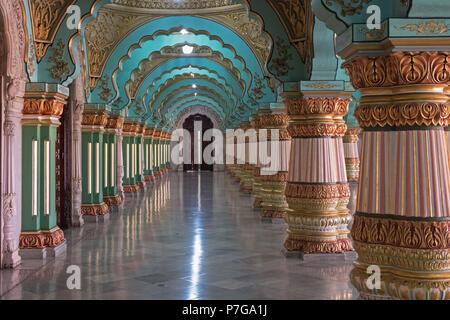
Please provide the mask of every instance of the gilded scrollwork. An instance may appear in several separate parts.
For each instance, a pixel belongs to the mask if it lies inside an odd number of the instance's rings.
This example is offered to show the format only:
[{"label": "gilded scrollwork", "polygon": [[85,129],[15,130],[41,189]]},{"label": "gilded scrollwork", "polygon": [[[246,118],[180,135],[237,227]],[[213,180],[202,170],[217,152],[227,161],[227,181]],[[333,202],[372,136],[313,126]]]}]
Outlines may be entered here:
[{"label": "gilded scrollwork", "polygon": [[288,73],[295,69],[289,64],[293,61],[293,56],[289,49],[290,49],[290,45],[284,41],[280,36],[276,41],[277,57],[272,59],[270,68],[273,73],[278,77],[282,77],[288,75]]},{"label": "gilded scrollwork", "polygon": [[313,35],[314,25],[314,17],[309,0],[270,0],[268,1],[278,15],[286,30],[290,41],[296,48],[303,62],[308,65],[311,65],[312,59],[314,55]]},{"label": "gilded scrollwork", "polygon": [[65,17],[68,7],[76,2],[76,0],[29,0],[29,5],[31,13],[31,16],[37,61],[40,62],[45,55],[49,46],[53,43],[55,37],[60,25]]},{"label": "gilded scrollwork", "polygon": [[68,74],[70,71],[68,67],[68,63],[64,59],[64,52],[65,46],[61,39],[51,47],[52,53],[48,60],[53,65],[48,69],[53,79],[58,80],[60,83],[64,78],[64,76]]},{"label": "gilded scrollwork", "polygon": [[450,32],[450,25],[444,21],[430,20],[432,21],[420,21],[416,24],[409,24],[402,26],[394,28],[397,30],[407,30],[412,32],[416,32],[417,35],[435,35],[446,34]]},{"label": "gilded scrollwork", "polygon": [[368,4],[373,0],[349,0],[348,2],[345,0],[326,0],[326,4],[330,7],[335,3],[339,5],[341,8],[341,14],[343,17],[357,15],[361,14],[364,4]]}]

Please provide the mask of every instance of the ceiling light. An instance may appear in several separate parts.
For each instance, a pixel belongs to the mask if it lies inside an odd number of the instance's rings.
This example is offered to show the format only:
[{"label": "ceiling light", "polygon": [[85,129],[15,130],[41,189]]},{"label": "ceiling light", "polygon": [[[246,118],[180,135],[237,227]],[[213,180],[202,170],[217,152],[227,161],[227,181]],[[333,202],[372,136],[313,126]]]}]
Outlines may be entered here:
[{"label": "ceiling light", "polygon": [[193,87],[192,88],[196,89],[197,87],[197,85],[195,84],[191,86]]},{"label": "ceiling light", "polygon": [[186,45],[181,49],[183,49],[183,53],[187,55],[191,54],[193,52],[194,48],[192,46]]},{"label": "ceiling light", "polygon": [[179,32],[184,35],[188,34],[188,31],[185,29],[183,29]]}]

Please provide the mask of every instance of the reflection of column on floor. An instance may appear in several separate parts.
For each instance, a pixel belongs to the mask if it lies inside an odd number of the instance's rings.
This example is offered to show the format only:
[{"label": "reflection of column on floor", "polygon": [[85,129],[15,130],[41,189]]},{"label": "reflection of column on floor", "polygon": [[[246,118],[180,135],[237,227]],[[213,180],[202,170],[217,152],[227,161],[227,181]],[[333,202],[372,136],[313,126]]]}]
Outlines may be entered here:
[{"label": "reflection of column on floor", "polygon": [[[344,64],[355,86],[362,94],[360,105],[356,110],[355,115],[363,131],[362,136],[361,174],[355,218],[352,230],[352,236],[358,258],[351,276],[352,282],[363,298],[440,299],[450,299],[449,283],[450,279],[450,219],[450,177],[448,147],[444,130],[449,120],[449,98],[445,93],[450,77],[447,62],[449,58],[449,52],[403,52],[390,50],[390,54],[370,57],[366,55],[354,56]],[[382,273],[380,289],[369,289],[366,284],[367,268],[372,265],[379,265]]]},{"label": "reflection of column on floor", "polygon": [[19,242],[21,258],[45,258],[48,254],[55,255],[61,250],[65,250],[65,239],[63,231],[57,225],[56,198],[56,167],[55,156],[56,150],[57,128],[61,125],[60,121],[69,93],[69,89],[59,85],[38,83],[28,85],[23,109],[22,130],[22,231]]},{"label": "reflection of column on floor", "polygon": [[[347,226],[351,218],[347,206],[349,201],[350,193],[346,175],[343,142],[342,138],[347,130],[343,117],[347,114],[352,93],[341,91],[308,91],[304,90],[300,93],[285,94],[285,100],[291,120],[289,130],[293,139],[288,181],[286,189],[287,200],[292,211],[287,212],[286,220],[289,226],[285,248],[289,251],[301,251],[307,254],[314,253],[341,253],[353,249],[349,238]],[[343,81],[336,81],[331,87],[344,87]],[[308,87],[306,83],[302,83],[302,87]]]},{"label": "reflection of column on floor", "polygon": [[[289,163],[291,147],[291,137],[287,129],[290,117],[286,113],[286,109],[283,103],[279,103],[270,105],[259,112],[260,116],[259,121],[260,129],[265,129],[267,133],[264,137],[260,132],[260,141],[266,145],[268,159],[262,159],[260,181],[261,179],[261,196],[263,200],[261,204],[262,208],[262,217],[267,218],[284,218],[289,205],[286,200],[285,191],[289,167]],[[278,137],[272,135],[272,130],[278,130]],[[279,140],[279,145],[273,145],[273,141]]]}]

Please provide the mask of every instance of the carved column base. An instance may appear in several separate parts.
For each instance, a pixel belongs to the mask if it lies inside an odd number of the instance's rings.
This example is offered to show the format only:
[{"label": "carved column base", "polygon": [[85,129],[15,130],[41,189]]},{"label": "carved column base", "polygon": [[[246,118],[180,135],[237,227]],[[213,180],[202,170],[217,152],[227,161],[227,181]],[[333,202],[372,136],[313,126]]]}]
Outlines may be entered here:
[{"label": "carved column base", "polygon": [[162,176],[162,172],[159,170],[154,172],[154,177],[157,178],[161,177]]},{"label": "carved column base", "polygon": [[345,160],[347,176],[347,180],[350,182],[357,182],[359,181],[360,161],[358,158],[346,158]]},{"label": "carved column base", "polygon": [[277,208],[271,209],[267,208],[267,204],[265,208],[264,206],[261,213],[261,217],[265,218],[278,219],[284,219],[286,215],[287,212],[286,209],[281,208]]},{"label": "carved column base", "polygon": [[343,253],[349,251],[353,251],[353,248],[350,239],[341,239],[333,241],[311,241],[300,239],[293,239],[288,236],[288,238],[285,242],[285,248],[289,251],[300,251],[306,254],[330,254]]},{"label": "carved column base", "polygon": [[286,221],[289,226],[288,231],[288,235],[285,245],[286,249],[290,251],[302,251],[307,254],[316,253],[342,253],[346,251],[353,251],[352,245],[348,237],[349,232],[347,226],[351,219],[351,215],[346,207],[349,201],[350,191],[348,184],[299,184],[287,183],[286,192],[287,201],[291,210],[286,214]]},{"label": "carved column base", "polygon": [[139,181],[138,180],[137,185],[140,189],[145,189],[146,185],[145,181]]},{"label": "carved column base", "polygon": [[155,181],[155,177],[153,175],[149,176],[151,175],[147,176],[144,176],[144,181],[150,183]]},{"label": "carved column base", "polygon": [[250,165],[245,165],[242,170],[241,178],[240,183],[240,187],[243,192],[247,194],[252,194],[253,190],[253,169]]},{"label": "carved column base", "polygon": [[[450,300],[450,240],[448,236],[450,228],[450,218],[428,218],[406,217],[389,215],[356,213],[352,232],[355,249],[358,254],[358,259],[354,264],[354,269],[351,274],[351,282],[359,291],[362,299],[386,299],[419,300]],[[366,269],[371,265],[378,265],[381,269],[381,289],[369,289],[366,282],[369,276]]]},{"label": "carved column base", "polygon": [[260,176],[260,168],[256,167],[253,172],[253,188],[252,192],[255,197],[255,200],[253,206],[254,208],[261,209],[262,207],[263,198],[262,193],[262,184]]},{"label": "carved column base", "polygon": [[123,200],[119,195],[115,195],[117,196],[108,197],[104,197],[104,201],[109,207],[114,206],[120,206],[122,204]]},{"label": "carved column base", "polygon": [[66,241],[64,235],[63,231],[57,227],[49,231],[29,232],[22,232],[19,239],[19,249],[34,249],[55,248],[60,245]]},{"label": "carved column base", "polygon": [[100,216],[107,215],[109,212],[109,208],[107,204],[106,203],[103,203],[99,204],[92,204],[86,205],[88,204],[83,204],[81,208],[82,214],[85,216]]},{"label": "carved column base", "polygon": [[260,176],[261,184],[261,197],[263,200],[261,204],[262,208],[261,216],[264,218],[284,218],[288,209],[288,204],[286,200],[285,192],[287,177],[287,173],[278,173],[273,175],[264,175]]},{"label": "carved column base", "polygon": [[141,188],[137,185],[130,186],[124,185],[123,188],[124,189],[124,193],[138,193],[140,189]]}]

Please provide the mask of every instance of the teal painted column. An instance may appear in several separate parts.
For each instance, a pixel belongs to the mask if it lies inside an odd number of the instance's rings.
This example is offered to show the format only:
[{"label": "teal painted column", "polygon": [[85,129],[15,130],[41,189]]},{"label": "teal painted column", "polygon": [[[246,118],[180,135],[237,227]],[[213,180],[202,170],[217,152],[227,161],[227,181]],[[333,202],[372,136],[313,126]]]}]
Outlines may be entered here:
[{"label": "teal painted column", "polygon": [[136,177],[137,185],[141,188],[145,188],[146,184],[144,178],[144,144],[145,126],[144,124],[140,124],[138,132],[136,138],[136,151],[137,149],[136,158],[136,166],[137,170]]},{"label": "teal painted column", "polygon": [[166,148],[166,166],[167,170],[170,170],[171,168],[171,134],[167,133]]},{"label": "teal painted column", "polygon": [[57,130],[60,125],[60,119],[69,94],[68,89],[62,86],[42,83],[29,83],[27,87],[23,109],[22,130],[22,226],[19,244],[21,255],[30,253],[29,249],[36,249],[43,250],[38,254],[44,259],[46,255],[45,248],[56,248],[65,245],[64,233],[57,225],[56,196],[56,148]]},{"label": "teal painted column", "polygon": [[137,156],[137,135],[140,129],[140,124],[133,121],[128,121],[126,120],[123,127],[123,163],[124,167],[123,188],[125,193],[136,193],[139,191],[139,187],[137,184]]},{"label": "teal painted column", "polygon": [[154,181],[153,170],[153,133],[154,129],[152,128],[146,128],[144,136],[144,148],[145,162],[144,179],[146,182],[150,182]]},{"label": "teal painted column", "polygon": [[99,217],[107,215],[109,211],[108,205],[104,201],[104,169],[105,165],[104,161],[105,157],[104,149],[105,133],[105,128],[108,123],[108,119],[110,115],[110,109],[107,105],[97,104],[86,104],[83,115],[82,128],[82,214],[87,217]]},{"label": "teal painted column", "polygon": [[104,202],[109,206],[119,206],[123,201],[122,197],[118,194],[117,177],[117,136],[123,125],[123,117],[114,115],[109,118],[104,137],[103,149],[104,157],[104,191]]},{"label": "teal painted column", "polygon": [[154,138],[153,142],[154,152],[154,167],[153,172],[154,170],[154,175],[156,178],[161,177],[160,156],[160,143],[161,131],[155,129],[155,131],[153,135]]}]

